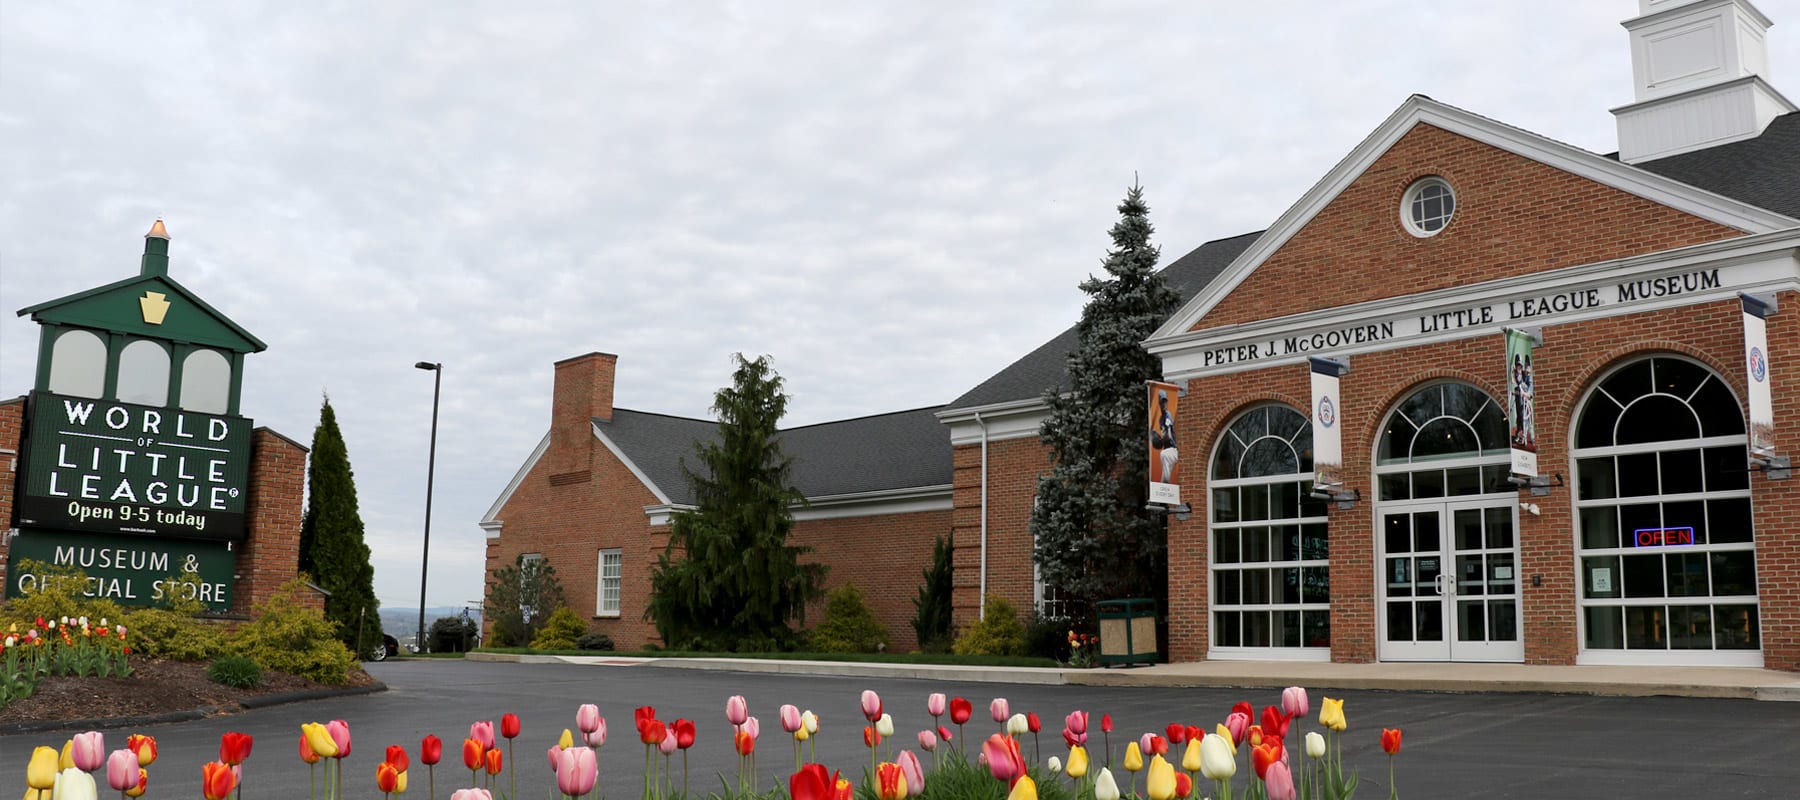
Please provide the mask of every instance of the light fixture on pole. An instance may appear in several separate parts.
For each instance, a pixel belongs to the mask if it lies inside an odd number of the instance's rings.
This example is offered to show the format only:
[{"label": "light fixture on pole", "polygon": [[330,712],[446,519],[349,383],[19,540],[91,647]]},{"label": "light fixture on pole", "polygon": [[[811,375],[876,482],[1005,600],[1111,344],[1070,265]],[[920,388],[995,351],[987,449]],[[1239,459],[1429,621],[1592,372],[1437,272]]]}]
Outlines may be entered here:
[{"label": "light fixture on pole", "polygon": [[432,495],[435,469],[435,453],[442,364],[420,361],[413,366],[418,369],[434,372],[434,387],[430,446],[428,464],[427,492],[424,521],[422,556],[420,600],[417,637],[414,645],[419,653],[428,651],[425,633],[426,586],[428,574]]}]

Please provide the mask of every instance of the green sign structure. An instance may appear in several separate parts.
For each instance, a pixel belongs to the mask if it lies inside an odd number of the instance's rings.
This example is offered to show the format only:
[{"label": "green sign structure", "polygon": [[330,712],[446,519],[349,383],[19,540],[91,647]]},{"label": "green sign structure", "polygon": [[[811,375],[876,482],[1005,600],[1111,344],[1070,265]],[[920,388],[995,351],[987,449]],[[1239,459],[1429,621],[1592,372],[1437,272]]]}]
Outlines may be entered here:
[{"label": "green sign structure", "polygon": [[[214,611],[222,612],[230,608],[236,555],[232,543],[130,535],[85,534],[72,536],[25,530],[11,540],[5,596],[12,599],[35,589],[47,578],[20,568],[27,561],[80,569],[87,577],[87,584],[80,593],[91,598],[111,600],[127,606],[161,605],[172,599],[198,599]],[[183,572],[197,572],[199,583],[184,583],[180,579]]]},{"label": "green sign structure", "polygon": [[250,419],[37,392],[30,394],[28,440],[23,450],[23,479],[17,502],[17,524],[22,527],[228,540],[244,538],[250,447]]}]

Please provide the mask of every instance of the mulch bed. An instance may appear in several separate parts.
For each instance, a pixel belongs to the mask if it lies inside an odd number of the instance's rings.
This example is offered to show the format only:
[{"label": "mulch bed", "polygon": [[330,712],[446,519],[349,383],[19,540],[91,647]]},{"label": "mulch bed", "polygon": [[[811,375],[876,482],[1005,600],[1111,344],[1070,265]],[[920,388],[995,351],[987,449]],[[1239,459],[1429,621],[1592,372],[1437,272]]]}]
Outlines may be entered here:
[{"label": "mulch bed", "polygon": [[240,710],[242,702],[264,696],[372,684],[376,681],[360,668],[353,668],[348,684],[330,686],[286,673],[265,671],[261,685],[253,689],[238,689],[213,682],[206,674],[206,662],[181,662],[132,658],[133,676],[126,678],[81,678],[58,676],[43,679],[31,697],[14,701],[0,709],[0,724],[151,716],[172,712],[195,711],[230,713]]}]

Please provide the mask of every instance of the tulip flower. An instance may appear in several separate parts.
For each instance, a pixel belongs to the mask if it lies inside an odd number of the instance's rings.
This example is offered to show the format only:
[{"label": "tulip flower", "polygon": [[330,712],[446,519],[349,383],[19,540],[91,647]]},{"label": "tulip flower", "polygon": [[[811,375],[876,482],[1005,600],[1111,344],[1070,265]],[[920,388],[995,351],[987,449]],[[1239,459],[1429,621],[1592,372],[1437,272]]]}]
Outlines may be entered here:
[{"label": "tulip flower", "polygon": [[831,800],[853,800],[854,796],[854,788],[849,780],[840,776],[835,781],[832,788],[831,796]]},{"label": "tulip flower", "polygon": [[990,702],[990,713],[994,722],[1001,724],[1005,724],[1010,716],[1009,702],[1004,698],[996,698]]},{"label": "tulip flower", "polygon": [[384,761],[395,766],[397,772],[406,772],[410,765],[410,758],[404,747],[399,745],[391,745],[386,747]]},{"label": "tulip flower", "polygon": [[1028,775],[1021,775],[1012,787],[1006,800],[1038,800],[1038,795],[1035,783]]},{"label": "tulip flower", "polygon": [[1133,741],[1128,743],[1123,763],[1124,768],[1128,771],[1134,773],[1143,769],[1144,762],[1138,741]]},{"label": "tulip flower", "polygon": [[665,734],[663,739],[657,743],[658,752],[666,756],[672,755],[676,751],[679,741],[679,737],[672,726],[666,726],[664,729]]},{"label": "tulip flower", "polygon": [[1028,721],[1024,714],[1014,714],[1004,720],[1005,731],[1010,735],[1017,736],[1028,732]]},{"label": "tulip flower", "polygon": [[935,718],[940,717],[946,713],[947,705],[946,696],[942,693],[932,693],[928,695],[927,704],[927,709],[929,714]]},{"label": "tulip flower", "polygon": [[1265,789],[1268,800],[1296,800],[1297,796],[1296,787],[1290,769],[1286,763],[1277,760],[1269,766],[1265,778]]},{"label": "tulip flower", "polygon": [[1219,723],[1216,728],[1216,737],[1222,739],[1229,750],[1235,757],[1236,749],[1236,740],[1228,728],[1224,723]]},{"label": "tulip flower", "polygon": [[299,739],[299,753],[301,760],[309,765],[314,765],[321,761],[323,757],[317,754],[310,745],[306,736],[303,732]]},{"label": "tulip flower", "polygon": [[1344,731],[1347,727],[1347,722],[1343,709],[1343,700],[1324,697],[1319,720],[1321,725],[1335,731]]},{"label": "tulip flower", "polygon": [[1106,768],[1102,768],[1095,783],[1094,790],[1095,800],[1120,800],[1121,793],[1110,770]]},{"label": "tulip flower", "polygon": [[1175,772],[1173,766],[1160,755],[1152,756],[1148,769],[1146,790],[1150,800],[1173,800],[1175,793]]},{"label": "tulip flower", "polygon": [[98,730],[75,734],[72,740],[72,759],[76,768],[84,772],[90,772],[99,768],[106,764],[108,756],[104,748],[104,736]]},{"label": "tulip flower", "polygon": [[500,732],[502,737],[509,739],[515,738],[519,736],[521,732],[521,722],[519,717],[515,714],[509,712],[504,714],[501,719]]},{"label": "tulip flower", "polygon": [[1268,769],[1270,765],[1279,761],[1282,754],[1282,749],[1278,741],[1272,738],[1252,749],[1251,758],[1253,769],[1258,779],[1266,781]]},{"label": "tulip flower", "polygon": [[1069,757],[1066,767],[1066,772],[1070,777],[1078,779],[1087,776],[1089,769],[1089,758],[1084,747],[1078,745],[1071,748]]},{"label": "tulip flower", "polygon": [[1248,729],[1251,724],[1249,714],[1233,711],[1227,718],[1224,724],[1234,744],[1241,744],[1248,740]]},{"label": "tulip flower", "polygon": [[684,750],[690,748],[694,744],[696,736],[696,724],[691,720],[677,719],[672,726],[676,736],[676,748]]},{"label": "tulip flower", "polygon": [[[336,746],[337,750],[332,757],[340,760],[349,756],[352,749],[352,739],[348,721],[340,719],[331,721],[326,724],[326,729]],[[488,725],[488,736],[484,748],[493,746],[491,725]]]},{"label": "tulip flower", "polygon": [[801,718],[804,728],[809,735],[817,734],[819,727],[819,719],[817,715],[809,710],[802,712]]},{"label": "tulip flower", "polygon": [[829,774],[823,765],[812,763],[804,766],[791,775],[789,782],[791,800],[831,800],[837,777],[833,774]]},{"label": "tulip flower", "polygon": [[908,796],[918,796],[923,792],[925,780],[925,772],[917,756],[909,750],[902,750],[898,756],[896,761],[906,779],[907,792]]},{"label": "tulip flower", "polygon": [[667,737],[667,724],[660,720],[651,719],[639,725],[640,737],[641,741],[647,745],[660,745],[661,741]]},{"label": "tulip flower", "polygon": [[157,742],[152,736],[134,734],[128,737],[127,747],[137,755],[139,767],[147,767],[154,763],[158,754]]},{"label": "tulip flower", "polygon": [[861,694],[860,700],[862,713],[868,721],[873,722],[879,719],[883,712],[882,703],[877,693],[871,690],[864,690]]},{"label": "tulip flower", "polygon": [[559,768],[562,753],[566,752],[570,748],[565,748],[551,745],[546,752],[548,767],[555,773]]},{"label": "tulip flower", "polygon": [[1240,701],[1233,706],[1231,713],[1242,713],[1247,716],[1252,716],[1255,712],[1253,705],[1247,701]]},{"label": "tulip flower", "polygon": [[1185,744],[1186,736],[1187,726],[1180,723],[1170,723],[1165,729],[1168,741],[1173,745]]},{"label": "tulip flower", "polygon": [[603,746],[607,741],[608,728],[605,720],[602,717],[598,722],[597,727],[592,731],[585,732],[583,738],[585,744],[591,748],[597,748]]},{"label": "tulip flower", "polygon": [[1103,714],[1101,722],[1101,729],[1103,733],[1110,733],[1113,729],[1113,722],[1110,714]]},{"label": "tulip flower", "polygon": [[236,786],[236,774],[229,765],[219,762],[208,762],[203,767],[203,776],[202,784],[203,794],[206,800],[225,800],[231,793]]},{"label": "tulip flower", "polygon": [[493,800],[491,793],[485,789],[475,788],[456,790],[451,796],[450,800]]},{"label": "tulip flower", "polygon": [[790,734],[795,733],[803,728],[803,722],[800,711],[795,705],[785,704],[778,709],[778,715],[783,731]]},{"label": "tulip flower", "polygon": [[132,798],[142,797],[147,792],[147,770],[140,766],[137,770],[137,778],[133,785],[123,790],[123,794],[127,797]]},{"label": "tulip flower", "polygon": [[56,776],[51,796],[58,800],[97,800],[97,785],[92,776],[78,767],[65,768]]},{"label": "tulip flower", "polygon": [[1252,746],[1260,745],[1263,740],[1263,730],[1259,723],[1248,727],[1246,731],[1246,740]]},{"label": "tulip flower", "polygon": [[935,752],[938,742],[938,738],[934,732],[927,730],[921,730],[917,736],[919,745],[921,749],[927,752]]},{"label": "tulip flower", "polygon": [[478,721],[471,724],[469,737],[480,743],[484,751],[493,748],[496,742],[492,721]]},{"label": "tulip flower", "polygon": [[316,722],[302,724],[303,737],[314,754],[322,758],[336,757],[338,749],[336,742],[325,725]]},{"label": "tulip flower", "polygon": [[[507,741],[507,760],[512,760],[513,752],[513,740],[521,733],[521,725],[520,720],[516,714],[509,712],[502,715],[500,733]],[[509,797],[517,796],[516,783],[516,770],[509,778]],[[404,776],[404,766],[401,766],[401,775]],[[390,755],[394,748],[389,748]]]},{"label": "tulip flower", "polygon": [[385,761],[378,764],[376,768],[376,788],[385,794],[391,794],[396,791],[400,781],[400,772],[393,765]]},{"label": "tulip flower", "polygon": [[1326,750],[1326,745],[1324,737],[1317,732],[1308,732],[1304,740],[1305,752],[1307,756],[1315,759],[1324,757]]},{"label": "tulip flower", "polygon": [[564,750],[572,748],[574,744],[573,734],[570,729],[564,728],[558,740],[556,747],[559,750]]},{"label": "tulip flower", "polygon": [[1016,739],[999,734],[994,734],[987,739],[982,748],[982,754],[992,775],[997,779],[1011,783],[1026,773],[1026,765]]},{"label": "tulip flower", "polygon": [[503,771],[504,765],[503,754],[497,749],[485,750],[484,757],[484,763],[485,771],[490,775],[498,775]]},{"label": "tulip flower", "polygon": [[891,762],[880,762],[875,772],[875,792],[878,800],[901,800],[907,796],[906,778],[903,771],[898,764]]},{"label": "tulip flower", "polygon": [[1076,735],[1084,737],[1087,733],[1089,717],[1088,712],[1078,710],[1071,712],[1065,718],[1065,729]]},{"label": "tulip flower", "polygon": [[478,770],[483,766],[486,749],[479,741],[473,738],[465,738],[462,750],[464,766],[472,771]]},{"label": "tulip flower", "polygon": [[952,740],[952,736],[948,729],[943,726],[938,726],[937,733],[939,739],[944,742],[948,742]]},{"label": "tulip flower", "polygon": [[1178,773],[1175,775],[1176,785],[1175,797],[1180,798],[1184,800],[1192,795],[1192,781],[1189,775],[1185,773]]},{"label": "tulip flower", "polygon": [[122,792],[136,785],[139,768],[136,754],[129,749],[119,749],[110,754],[106,761],[107,782],[112,789]]},{"label": "tulip flower", "polygon": [[964,698],[957,697],[950,700],[949,713],[952,723],[959,725],[965,724],[970,718],[972,714],[972,703]]},{"label": "tulip flower", "polygon": [[1236,764],[1235,757],[1229,745],[1229,737],[1219,736],[1204,737],[1201,745],[1202,775],[1210,780],[1227,780],[1235,774]]},{"label": "tulip flower", "polygon": [[1283,689],[1281,706],[1284,713],[1291,718],[1299,718],[1306,717],[1309,713],[1310,708],[1308,695],[1305,689],[1298,686]]},{"label": "tulip flower", "polygon": [[1063,763],[1060,757],[1053,756],[1045,763],[1050,772],[1054,774],[1061,774],[1063,767]]},{"label": "tulip flower", "polygon": [[604,723],[596,704],[584,704],[578,707],[576,722],[577,728],[584,734],[593,732]]},{"label": "tulip flower", "polygon": [[1192,773],[1200,772],[1202,766],[1201,747],[1202,736],[1187,739],[1181,762],[1182,769]]},{"label": "tulip flower", "polygon": [[56,749],[44,746],[34,748],[27,770],[27,783],[29,788],[36,790],[48,790],[53,789],[58,771],[59,754]]},{"label": "tulip flower", "polygon": [[1289,719],[1277,706],[1264,706],[1261,718],[1261,727],[1266,735],[1271,735],[1285,738]]},{"label": "tulip flower", "polygon": [[883,739],[891,737],[894,732],[894,724],[890,714],[883,713],[875,723],[874,727]]},{"label": "tulip flower", "polygon": [[1382,750],[1390,756],[1396,755],[1400,751],[1402,742],[1402,731],[1398,729],[1392,729],[1382,728],[1380,743]]},{"label": "tulip flower", "polygon": [[573,796],[585,795],[593,790],[597,781],[597,760],[593,750],[586,748],[572,748],[562,752],[556,771],[558,789],[565,794]]},{"label": "tulip flower", "polygon": [[743,726],[745,731],[752,739],[756,739],[760,737],[760,723],[758,717],[752,715],[747,718]]}]

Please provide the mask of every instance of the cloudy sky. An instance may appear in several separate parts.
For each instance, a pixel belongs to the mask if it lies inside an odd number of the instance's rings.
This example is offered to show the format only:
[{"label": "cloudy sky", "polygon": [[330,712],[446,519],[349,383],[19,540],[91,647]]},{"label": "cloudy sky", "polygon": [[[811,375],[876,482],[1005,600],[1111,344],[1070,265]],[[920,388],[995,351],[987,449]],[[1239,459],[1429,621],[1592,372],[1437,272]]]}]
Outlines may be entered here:
[{"label": "cloudy sky", "polygon": [[[1135,175],[1144,183],[1166,262],[1208,240],[1263,229],[1413,92],[1602,153],[1617,149],[1612,108],[1633,100],[1625,19],[1638,13],[1635,0],[1466,2],[1180,2],[1121,3],[117,3],[3,3],[0,23],[0,308],[10,311],[136,274],[144,230],[160,215],[173,235],[171,275],[270,344],[248,360],[243,410],[258,423],[308,443],[328,391],[348,444],[384,606],[416,606],[433,380],[414,361],[445,363],[428,604],[457,605],[480,597],[483,535],[476,524],[548,427],[552,361],[595,350],[619,354],[618,406],[702,418],[730,373],[730,353],[771,354],[791,393],[790,425],[946,403],[1073,322],[1083,299],[1075,287],[1103,257],[1116,204]],[[1800,0],[1758,0],[1770,18],[1774,84],[1799,97]],[[8,312],[0,322],[0,396],[30,390],[37,326]]]}]

